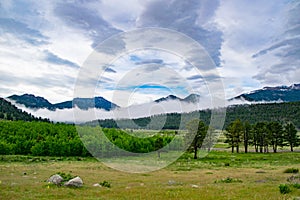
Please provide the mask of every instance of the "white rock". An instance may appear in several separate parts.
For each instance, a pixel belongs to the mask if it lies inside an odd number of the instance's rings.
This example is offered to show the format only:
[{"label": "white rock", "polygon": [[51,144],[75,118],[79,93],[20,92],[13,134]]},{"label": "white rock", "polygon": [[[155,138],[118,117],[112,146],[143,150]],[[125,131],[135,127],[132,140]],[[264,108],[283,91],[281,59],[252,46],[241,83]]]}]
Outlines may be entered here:
[{"label": "white rock", "polygon": [[83,183],[82,179],[81,178],[77,176],[77,177],[74,178],[65,183],[64,186],[73,187],[82,187]]},{"label": "white rock", "polygon": [[52,183],[56,185],[60,185],[62,183],[63,179],[60,175],[56,174],[54,175],[53,175],[46,181]]}]

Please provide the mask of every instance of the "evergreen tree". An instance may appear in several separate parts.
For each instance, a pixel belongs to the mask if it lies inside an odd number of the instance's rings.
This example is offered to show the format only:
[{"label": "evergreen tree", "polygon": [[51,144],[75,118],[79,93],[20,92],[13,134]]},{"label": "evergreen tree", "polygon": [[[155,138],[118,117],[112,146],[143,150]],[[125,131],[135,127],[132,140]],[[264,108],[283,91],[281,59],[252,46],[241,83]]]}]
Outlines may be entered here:
[{"label": "evergreen tree", "polygon": [[297,131],[293,123],[290,122],[288,123],[284,126],[284,137],[285,141],[289,144],[291,150],[293,153],[293,148],[300,145],[300,140],[298,134],[297,136]]},{"label": "evergreen tree", "polygon": [[244,133],[244,126],[242,122],[238,119],[237,118],[234,122],[230,123],[228,127],[227,126],[225,135],[227,139],[226,142],[229,143],[229,144],[232,149],[232,154],[234,151],[234,147],[236,147],[236,152],[239,153],[239,146],[242,141],[242,140]]},{"label": "evergreen tree", "polygon": [[204,140],[207,133],[208,128],[203,121],[202,121],[198,119],[195,119],[187,123],[186,127],[187,127],[188,132],[185,139],[187,144],[190,144],[190,148],[189,149],[194,151],[194,159],[197,159],[197,156],[198,148],[200,148]]},{"label": "evergreen tree", "polygon": [[271,146],[272,144],[273,152],[276,153],[277,151],[277,147],[283,145],[283,126],[278,122],[269,122],[267,125],[268,134],[268,138],[270,139]]}]

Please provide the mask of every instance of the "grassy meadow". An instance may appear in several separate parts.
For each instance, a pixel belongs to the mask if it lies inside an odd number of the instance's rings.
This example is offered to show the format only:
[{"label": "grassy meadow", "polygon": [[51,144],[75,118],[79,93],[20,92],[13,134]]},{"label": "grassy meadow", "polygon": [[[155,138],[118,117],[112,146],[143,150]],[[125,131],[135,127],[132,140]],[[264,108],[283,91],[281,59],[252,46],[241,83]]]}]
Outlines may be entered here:
[{"label": "grassy meadow", "polygon": [[[297,199],[300,195],[300,189],[289,187],[293,190],[287,194],[281,194],[278,185],[288,183],[286,179],[294,174],[284,173],[287,168],[300,168],[300,153],[296,152],[272,153],[261,154],[257,153],[246,153],[233,154],[223,151],[212,151],[206,157],[196,160],[192,159],[192,154],[185,154],[175,162],[166,168],[157,171],[146,173],[126,173],[109,168],[92,158],[70,157],[44,157],[22,156],[0,156],[0,199],[214,199],[232,199],[271,199]],[[74,188],[58,187],[53,185],[49,185],[46,181],[51,175],[58,172],[62,172],[80,176],[84,182],[84,187],[76,189]],[[98,183],[106,181],[112,184],[110,188],[92,186],[96,183]]]}]

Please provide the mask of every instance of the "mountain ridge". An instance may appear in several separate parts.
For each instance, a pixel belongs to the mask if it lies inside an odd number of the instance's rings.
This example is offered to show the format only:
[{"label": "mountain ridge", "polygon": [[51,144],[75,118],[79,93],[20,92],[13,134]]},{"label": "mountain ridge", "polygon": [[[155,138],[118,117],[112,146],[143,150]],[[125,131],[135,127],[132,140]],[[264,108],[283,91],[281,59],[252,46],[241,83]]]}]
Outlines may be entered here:
[{"label": "mountain ridge", "polygon": [[45,108],[53,111],[57,109],[71,109],[74,103],[74,105],[81,109],[86,110],[90,108],[96,108],[103,109],[107,111],[111,110],[115,108],[120,107],[119,106],[109,101],[102,97],[86,98],[75,98],[72,100],[53,104],[43,97],[32,95],[34,94],[24,94],[22,95],[12,95],[8,97],[7,98],[16,102],[16,103],[21,104],[28,108],[39,109]]},{"label": "mountain ridge", "polygon": [[250,92],[241,94],[237,96],[230,99],[229,100],[229,101],[236,100],[240,100],[252,102],[295,102],[300,101],[300,84],[293,84],[289,86],[281,85],[283,86],[276,86],[272,87],[268,86],[261,88],[263,89],[254,90]]},{"label": "mountain ridge", "polygon": [[[72,100],[57,103],[53,104],[43,97],[32,95],[34,94],[30,94],[16,95],[15,94],[8,97],[7,98],[14,101],[18,104],[21,104],[28,108],[38,109],[42,109],[45,108],[49,110],[55,111],[57,109],[69,109],[73,108],[73,104],[79,108],[83,110],[86,110],[90,108],[99,108],[108,111],[119,107],[118,105],[111,102],[102,97],[86,98],[75,98]],[[200,98],[200,95],[196,94],[190,94],[184,98],[180,98],[174,95],[168,95],[167,97],[163,97],[153,101],[156,103],[159,103],[164,101],[175,100],[182,101],[180,102],[194,103],[198,102]]]}]

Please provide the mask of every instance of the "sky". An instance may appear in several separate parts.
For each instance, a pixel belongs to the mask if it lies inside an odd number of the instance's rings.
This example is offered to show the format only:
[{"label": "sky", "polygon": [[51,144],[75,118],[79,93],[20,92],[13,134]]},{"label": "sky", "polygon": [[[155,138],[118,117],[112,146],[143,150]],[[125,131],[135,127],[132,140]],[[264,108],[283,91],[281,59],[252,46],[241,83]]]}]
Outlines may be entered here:
[{"label": "sky", "polygon": [[[193,92],[204,96],[217,90],[223,90],[225,99],[266,86],[289,85],[300,82],[300,17],[300,0],[255,0],[251,1],[241,0],[220,1],[216,0],[147,0],[143,1],[133,0],[71,0],[63,1],[5,0],[0,2],[0,96],[5,97],[15,94],[28,93],[44,97],[53,103],[69,100],[79,94],[75,92],[79,83],[81,88],[90,88],[93,96],[101,96],[122,106],[149,102],[170,94],[175,94],[182,98]],[[204,49],[181,56],[177,53],[186,51],[183,41],[174,40],[181,35],[196,42]],[[162,29],[161,34],[145,37],[139,33],[148,28]],[[169,50],[144,48],[128,51],[145,44],[152,43],[153,47],[157,47],[165,43]],[[213,62],[215,67],[208,69],[206,63],[202,63],[208,56]],[[174,35],[163,34],[165,29],[179,33]],[[104,58],[110,58],[110,62],[103,63],[97,59]],[[218,82],[213,88],[208,85]]]}]

